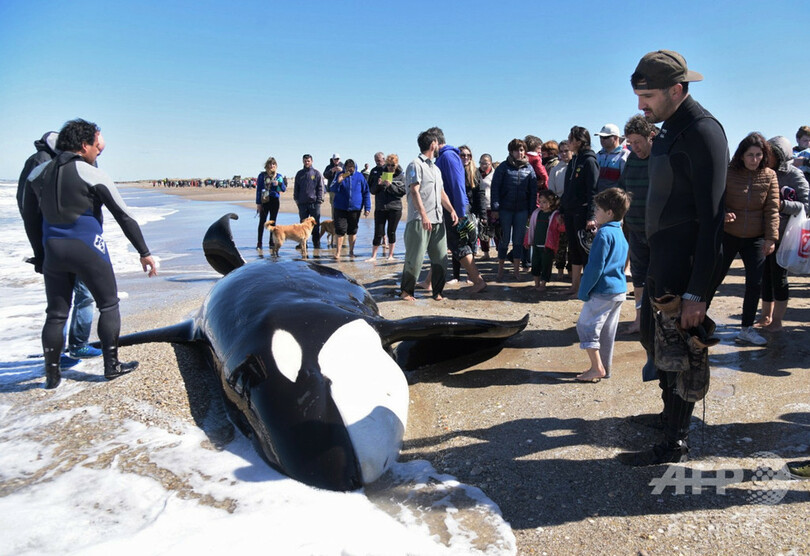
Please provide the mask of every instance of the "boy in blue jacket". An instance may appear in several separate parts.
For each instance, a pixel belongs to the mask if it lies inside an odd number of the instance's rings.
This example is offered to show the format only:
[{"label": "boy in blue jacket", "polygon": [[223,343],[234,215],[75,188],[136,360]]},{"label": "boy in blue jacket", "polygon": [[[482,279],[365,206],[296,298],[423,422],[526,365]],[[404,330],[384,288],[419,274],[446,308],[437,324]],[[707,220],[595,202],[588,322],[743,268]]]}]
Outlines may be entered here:
[{"label": "boy in blue jacket", "polygon": [[587,351],[590,361],[590,368],[576,377],[578,382],[598,382],[603,378],[610,378],[613,348],[622,303],[626,297],[627,286],[624,269],[628,254],[628,245],[621,228],[621,221],[630,206],[630,194],[618,188],[609,188],[593,197],[596,207],[594,216],[599,228],[594,238],[578,291],[578,298],[585,302],[576,326],[581,348]]}]

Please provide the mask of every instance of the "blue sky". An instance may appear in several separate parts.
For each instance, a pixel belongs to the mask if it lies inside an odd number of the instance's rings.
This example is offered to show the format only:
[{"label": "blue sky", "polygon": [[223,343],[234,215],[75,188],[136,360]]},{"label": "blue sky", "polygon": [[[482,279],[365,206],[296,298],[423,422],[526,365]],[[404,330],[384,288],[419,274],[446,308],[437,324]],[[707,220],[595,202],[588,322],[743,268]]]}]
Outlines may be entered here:
[{"label": "blue sky", "polygon": [[442,127],[450,144],[469,144],[475,157],[489,151],[496,160],[505,158],[508,140],[531,133],[545,139],[563,139],[572,125],[585,125],[593,134],[607,121],[621,126],[638,110],[628,79],[640,57],[650,50],[677,49],[706,80],[693,85],[690,92],[724,124],[732,150],[748,131],[793,137],[800,124],[810,124],[810,114],[798,108],[806,103],[810,71],[800,68],[808,4],[799,1],[751,2],[495,2],[332,2],[96,1],[1,0],[0,11],[0,178],[16,179],[37,137],[77,116],[100,125],[108,145],[98,164],[117,180],[181,177],[257,175],[268,155],[277,157],[281,173],[291,174],[301,167],[301,154],[311,153],[319,170],[324,168],[332,151],[362,163],[371,161],[375,151],[396,152],[405,163],[417,154],[416,135],[433,124]]}]

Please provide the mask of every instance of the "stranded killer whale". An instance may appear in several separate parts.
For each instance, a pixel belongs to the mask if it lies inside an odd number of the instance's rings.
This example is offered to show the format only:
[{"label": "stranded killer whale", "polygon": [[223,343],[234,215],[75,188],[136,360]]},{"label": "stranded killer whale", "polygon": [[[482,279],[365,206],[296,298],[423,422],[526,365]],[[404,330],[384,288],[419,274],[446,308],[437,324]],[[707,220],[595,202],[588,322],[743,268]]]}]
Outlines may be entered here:
[{"label": "stranded killer whale", "polygon": [[255,443],[258,451],[270,464],[288,476],[312,486],[334,490],[353,490],[377,479],[398,456],[406,424],[409,399],[407,381],[395,358],[394,342],[407,345],[404,368],[417,352],[420,363],[452,359],[454,353],[488,353],[482,360],[496,354],[504,340],[526,328],[528,316],[516,321],[498,321],[437,316],[414,317],[393,321],[382,318],[370,293],[353,279],[332,268],[304,261],[273,262],[263,259],[246,264],[233,242],[229,220],[239,217],[228,213],[210,227],[202,244],[207,258],[214,270],[226,275],[212,287],[198,315],[192,320],[169,327],[120,337],[120,346],[161,341],[184,343],[195,342],[207,346],[229,407],[231,420]]}]

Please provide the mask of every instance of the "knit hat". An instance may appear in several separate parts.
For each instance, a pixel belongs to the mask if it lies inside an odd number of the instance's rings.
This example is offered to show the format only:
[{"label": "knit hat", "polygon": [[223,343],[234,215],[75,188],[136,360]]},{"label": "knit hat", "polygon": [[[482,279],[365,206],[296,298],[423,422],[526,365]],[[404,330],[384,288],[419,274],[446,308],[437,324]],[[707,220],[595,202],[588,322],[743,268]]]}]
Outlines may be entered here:
[{"label": "knit hat", "polygon": [[634,89],[646,90],[651,89],[664,89],[683,82],[703,81],[703,75],[688,69],[686,61],[683,56],[676,52],[667,50],[659,50],[645,55],[640,61],[631,77],[631,83]]}]

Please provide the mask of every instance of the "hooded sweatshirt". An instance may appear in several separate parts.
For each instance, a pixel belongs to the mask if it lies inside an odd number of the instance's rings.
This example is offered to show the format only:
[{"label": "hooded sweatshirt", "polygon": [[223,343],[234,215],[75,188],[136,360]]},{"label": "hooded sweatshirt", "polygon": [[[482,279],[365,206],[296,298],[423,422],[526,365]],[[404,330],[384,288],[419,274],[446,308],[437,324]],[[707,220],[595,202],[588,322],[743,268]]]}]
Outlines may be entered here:
[{"label": "hooded sweatshirt", "polygon": [[790,141],[781,135],[768,140],[778,164],[776,171],[780,195],[780,216],[779,237],[781,238],[785,230],[789,217],[800,212],[803,207],[806,215],[810,215],[810,206],[809,202],[810,188],[804,172],[792,164],[793,156]]},{"label": "hooded sweatshirt", "polygon": [[441,172],[445,192],[460,221],[466,215],[469,203],[466,192],[464,167],[460,157],[460,151],[455,147],[448,145],[444,145],[439,151],[436,161],[436,165]]},{"label": "hooded sweatshirt", "polygon": [[23,200],[25,192],[25,184],[29,175],[33,169],[41,164],[49,161],[58,155],[58,152],[55,145],[58,138],[58,132],[51,131],[44,134],[41,139],[35,140],[34,145],[37,151],[27,159],[18,181],[18,187],[16,196],[19,211],[22,216],[23,212]]}]

